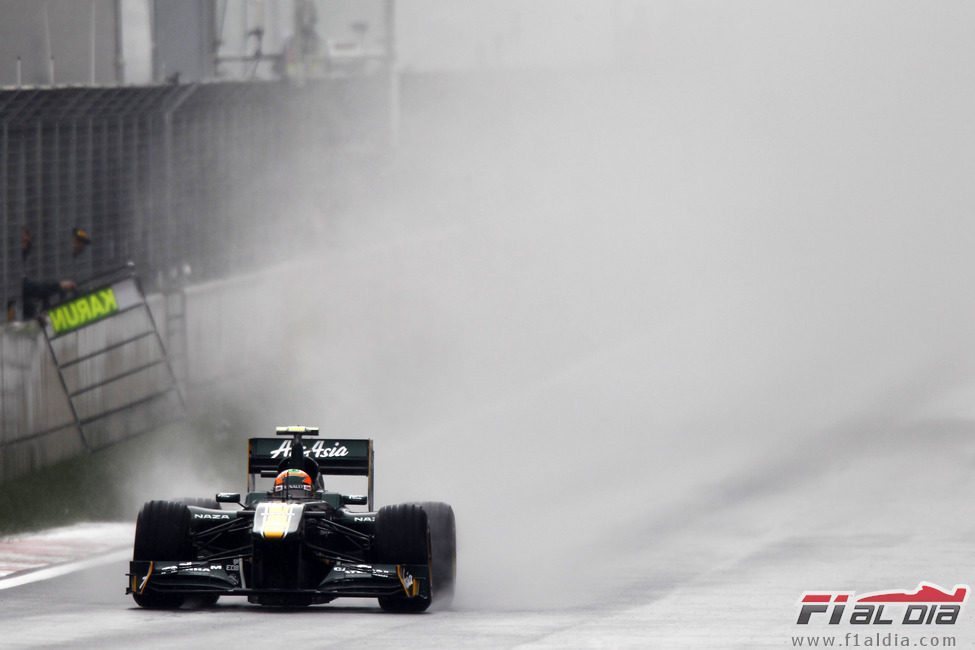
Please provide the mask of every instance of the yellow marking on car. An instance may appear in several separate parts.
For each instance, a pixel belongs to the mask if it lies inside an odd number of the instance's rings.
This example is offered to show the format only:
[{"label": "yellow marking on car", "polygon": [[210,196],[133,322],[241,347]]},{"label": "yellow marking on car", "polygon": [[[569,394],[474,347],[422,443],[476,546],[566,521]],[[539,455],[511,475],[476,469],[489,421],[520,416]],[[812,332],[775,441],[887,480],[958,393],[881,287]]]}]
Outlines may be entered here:
[{"label": "yellow marking on car", "polygon": [[293,514],[293,510],[286,504],[269,504],[264,516],[262,535],[266,538],[279,539],[284,537],[288,532]]},{"label": "yellow marking on car", "polygon": [[137,591],[137,593],[142,594],[144,591],[148,582],[149,578],[153,572],[154,562],[149,562],[149,569],[145,577],[142,581],[137,590],[136,590],[135,586],[135,582],[136,576],[133,576],[133,591]]},{"label": "yellow marking on car", "polygon": [[402,569],[402,565],[397,565],[397,575],[407,597],[413,597],[417,596],[419,589],[419,583],[409,573]]},{"label": "yellow marking on car", "polygon": [[280,434],[289,433],[299,433],[316,434],[320,431],[318,427],[302,426],[296,426],[282,426],[276,427],[276,433]]}]

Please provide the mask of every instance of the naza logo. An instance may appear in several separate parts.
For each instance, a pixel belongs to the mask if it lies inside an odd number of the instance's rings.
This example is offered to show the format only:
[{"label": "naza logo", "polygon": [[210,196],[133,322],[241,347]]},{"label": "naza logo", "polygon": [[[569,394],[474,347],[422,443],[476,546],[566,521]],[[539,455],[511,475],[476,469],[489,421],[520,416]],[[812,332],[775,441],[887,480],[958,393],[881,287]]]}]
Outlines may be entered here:
[{"label": "naza logo", "polygon": [[921,582],[914,591],[903,590],[871,592],[857,596],[855,592],[803,592],[799,604],[800,608],[797,624],[808,624],[812,621],[825,622],[830,625],[845,623],[863,625],[889,625],[896,622],[905,625],[948,625],[956,623],[968,597],[969,585],[955,585],[951,592],[931,583]]}]

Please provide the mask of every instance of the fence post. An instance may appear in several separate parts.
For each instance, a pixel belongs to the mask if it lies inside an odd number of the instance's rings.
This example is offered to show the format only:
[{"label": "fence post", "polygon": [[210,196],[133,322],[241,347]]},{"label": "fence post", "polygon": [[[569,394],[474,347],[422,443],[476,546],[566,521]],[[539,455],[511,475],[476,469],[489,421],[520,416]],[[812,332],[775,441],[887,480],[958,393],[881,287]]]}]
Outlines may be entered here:
[{"label": "fence post", "polygon": [[[10,291],[10,260],[17,254],[11,255],[12,247],[6,238],[12,237],[16,240],[15,230],[10,225],[8,214],[8,125],[3,123],[0,138],[0,225],[3,229],[3,241],[7,242],[7,249],[3,251],[3,264],[0,270],[2,283],[0,292],[4,299],[4,310],[7,311],[7,304],[12,298],[8,291]],[[6,312],[3,319],[6,321]],[[2,357],[0,357],[0,363],[2,363]]]},{"label": "fence post", "polygon": [[191,84],[163,111],[163,147],[164,193],[165,217],[163,221],[167,230],[165,238],[167,246],[163,270],[172,265],[170,228],[175,221],[175,216],[173,208],[173,186],[174,170],[173,115],[197,90],[198,84]]},{"label": "fence post", "polygon": [[[61,187],[61,183],[56,181],[52,183],[51,193],[53,194],[53,216],[55,224],[55,232],[57,237],[62,237],[61,219],[63,210],[62,206]],[[61,135],[60,122],[55,122],[53,126],[54,131],[53,144],[54,150],[51,156],[53,161],[54,173],[50,175],[52,179],[60,178],[61,160],[60,139]],[[59,266],[55,270],[55,277],[60,278],[64,277]],[[56,262],[61,258],[55,257]]]},{"label": "fence post", "polygon": [[[14,230],[9,226],[7,211],[7,158],[8,128],[6,122],[2,126],[2,136],[0,136],[0,228],[2,228],[3,240],[7,245],[2,255],[3,264],[0,270],[2,274],[2,292],[4,303],[4,324],[7,320],[8,310],[8,303],[11,299],[7,292],[9,291],[9,254],[12,247],[9,243],[7,238],[13,236]],[[6,335],[0,328],[0,395],[6,395],[5,349]],[[6,441],[7,427],[2,425],[7,421],[7,399],[0,399],[0,446]],[[0,480],[3,479],[2,469],[0,469]]]}]

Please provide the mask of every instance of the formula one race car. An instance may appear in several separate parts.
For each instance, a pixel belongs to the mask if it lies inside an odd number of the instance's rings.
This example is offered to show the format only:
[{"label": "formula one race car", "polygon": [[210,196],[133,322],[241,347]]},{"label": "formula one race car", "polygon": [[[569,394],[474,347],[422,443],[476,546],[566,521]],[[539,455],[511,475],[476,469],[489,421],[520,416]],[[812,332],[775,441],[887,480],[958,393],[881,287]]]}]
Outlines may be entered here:
[{"label": "formula one race car", "polygon": [[[222,595],[241,595],[260,605],[293,607],[327,602],[339,597],[376,597],[382,609],[395,612],[422,612],[434,603],[448,605],[454,588],[456,560],[455,521],[452,508],[445,503],[429,502],[395,505],[373,510],[373,449],[371,439],[317,440],[307,449],[302,437],[319,436],[317,427],[278,427],[277,435],[291,438],[253,438],[249,439],[248,492],[242,503],[238,493],[219,493],[214,501],[196,499],[183,502],[149,501],[138,515],[127,589],[139,606],[149,608],[178,608],[188,599],[212,605]],[[325,490],[324,475],[360,475],[368,477],[368,496],[351,496]],[[255,491],[257,477],[275,478],[271,491]],[[366,511],[349,510],[349,505],[366,505]],[[237,504],[222,510],[220,504]]]}]

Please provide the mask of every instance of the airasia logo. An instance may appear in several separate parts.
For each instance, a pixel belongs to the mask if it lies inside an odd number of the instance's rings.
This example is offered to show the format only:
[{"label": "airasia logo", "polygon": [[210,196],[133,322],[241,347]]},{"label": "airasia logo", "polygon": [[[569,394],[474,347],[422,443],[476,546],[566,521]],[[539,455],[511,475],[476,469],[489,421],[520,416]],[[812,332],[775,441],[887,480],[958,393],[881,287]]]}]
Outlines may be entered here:
[{"label": "airasia logo", "polygon": [[814,622],[824,622],[829,625],[844,623],[859,625],[890,625],[896,623],[904,625],[950,625],[955,624],[968,597],[969,585],[955,585],[951,592],[931,583],[921,582],[914,591],[905,590],[870,592],[858,596],[853,592],[803,592],[799,604],[800,608],[797,624],[804,625]]},{"label": "airasia logo", "polygon": [[[304,453],[305,457],[321,458],[342,457],[350,455],[348,449],[343,445],[336,441],[330,446],[326,446],[326,442],[320,440],[315,442],[313,446],[305,449]],[[273,460],[279,457],[290,457],[292,446],[292,441],[286,439],[279,447],[271,452],[270,456]]]}]

